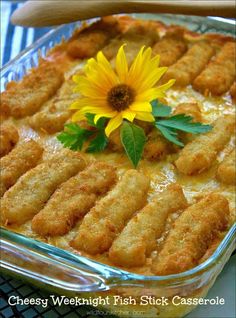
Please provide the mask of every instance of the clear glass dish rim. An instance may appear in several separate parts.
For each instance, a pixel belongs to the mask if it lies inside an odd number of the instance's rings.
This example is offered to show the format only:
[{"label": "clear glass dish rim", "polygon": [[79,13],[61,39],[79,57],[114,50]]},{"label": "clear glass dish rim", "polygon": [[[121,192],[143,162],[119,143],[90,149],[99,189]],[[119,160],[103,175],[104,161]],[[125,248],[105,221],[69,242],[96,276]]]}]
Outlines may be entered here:
[{"label": "clear glass dish rim", "polygon": [[[78,264],[88,265],[90,270],[92,266],[96,272],[103,273],[102,269],[109,272],[113,273],[115,272],[131,280],[152,281],[157,281],[162,282],[189,278],[206,271],[212,267],[225,253],[235,239],[236,229],[236,221],[228,231],[224,238],[213,254],[204,262],[197,266],[189,270],[182,273],[163,276],[150,276],[137,274],[125,271],[116,267],[115,267],[101,263],[83,256],[78,255],[74,253],[34,239],[18,233],[9,230],[2,227],[0,227],[0,234],[14,243],[21,237],[24,241],[25,246],[29,248],[33,245],[35,249],[45,250],[45,248],[51,252],[56,252],[67,262],[66,255],[70,258],[74,259]],[[19,54],[0,69],[1,75],[1,81],[6,72],[10,70],[16,63],[20,63],[25,56],[37,48],[39,49],[49,39],[53,40],[53,37],[69,25],[63,25],[51,30]],[[235,27],[235,21],[224,19],[223,22],[221,18],[220,24]],[[217,17],[209,17],[205,18],[199,17],[193,17],[196,19],[208,21],[212,21],[217,23]],[[178,21],[178,16],[174,15],[157,15],[157,20],[163,16],[169,17],[173,16],[174,22]],[[184,17],[186,24],[188,17],[191,22],[191,16]],[[91,19],[85,22],[90,23],[97,19]],[[80,22],[70,24],[78,26]],[[134,16],[140,16],[135,14]],[[149,14],[147,14],[148,19]]]},{"label": "clear glass dish rim", "polygon": [[17,243],[22,244],[21,240],[24,240],[23,244],[30,249],[45,253],[45,250],[47,250],[54,255],[58,256],[63,260],[67,262],[71,262],[72,261],[74,265],[85,265],[89,266],[89,270],[93,269],[95,274],[103,274],[108,271],[111,275],[116,274],[115,276],[125,277],[125,278],[130,280],[166,282],[167,281],[169,282],[181,279],[189,279],[190,277],[194,277],[201,273],[205,272],[214,266],[225,254],[232,243],[235,245],[236,237],[236,221],[228,231],[224,238],[220,244],[214,252],[207,260],[195,267],[187,271],[181,273],[163,276],[151,275],[153,276],[144,275],[133,273],[102,263],[96,261],[87,257],[79,255],[75,253],[68,251],[47,243],[39,241],[21,234],[11,231],[0,226],[0,237],[4,239],[5,238],[10,240],[12,244]]}]

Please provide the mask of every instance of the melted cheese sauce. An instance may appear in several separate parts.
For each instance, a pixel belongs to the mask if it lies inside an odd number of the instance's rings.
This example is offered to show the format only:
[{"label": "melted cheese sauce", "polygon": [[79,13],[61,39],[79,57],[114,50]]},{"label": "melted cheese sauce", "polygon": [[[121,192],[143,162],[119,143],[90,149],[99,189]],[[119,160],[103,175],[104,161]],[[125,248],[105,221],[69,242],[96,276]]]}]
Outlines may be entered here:
[{"label": "melted cheese sauce", "polygon": [[[185,176],[179,173],[175,167],[174,162],[178,154],[169,155],[166,159],[155,162],[150,162],[146,160],[142,160],[138,166],[138,170],[151,178],[151,186],[148,195],[148,199],[152,198],[153,193],[159,192],[169,184],[175,182],[179,183],[183,188],[186,196],[190,204],[193,203],[203,195],[213,191],[221,193],[228,199],[230,204],[231,218],[230,223],[232,224],[235,219],[235,195],[234,186],[225,185],[218,182],[215,178],[216,170],[219,162],[223,160],[224,156],[230,152],[235,144],[234,136],[226,147],[219,155],[217,160],[209,170],[196,176]],[[169,105],[174,107],[183,102],[190,102],[195,101],[199,102],[205,123],[210,123],[218,117],[224,114],[233,114],[235,106],[233,104],[230,96],[226,95],[222,97],[205,97],[195,91],[190,87],[180,90],[176,90],[170,89],[167,93],[167,100]],[[48,135],[43,132],[37,132],[30,128],[26,119],[17,120],[10,119],[19,129],[20,137],[20,141],[34,139],[42,145],[45,150],[43,159],[47,159],[57,152],[62,146],[57,140],[55,135]],[[35,239],[46,242],[55,246],[78,253],[69,246],[69,242],[73,239],[79,227],[81,221],[66,235],[59,237],[40,237],[31,230],[31,221],[19,226],[8,226],[9,229]],[[88,161],[97,160],[103,160],[108,162],[117,167],[119,177],[127,170],[132,168],[130,163],[125,154],[119,153],[112,153],[107,150],[102,153],[94,155],[88,154],[83,154]],[[130,271],[143,274],[151,275],[150,266],[152,259],[157,253],[170,229],[173,222],[178,216],[178,214],[171,214],[168,219],[165,230],[162,237],[158,239],[156,249],[143,267],[128,269]],[[81,70],[84,63],[78,62],[69,62],[64,60],[63,63],[71,66],[65,75],[67,80],[75,72]],[[96,260],[111,265],[106,252],[102,255],[93,256],[92,258]],[[83,253],[80,254],[91,258],[92,257]],[[46,102],[42,108],[46,108]]]}]

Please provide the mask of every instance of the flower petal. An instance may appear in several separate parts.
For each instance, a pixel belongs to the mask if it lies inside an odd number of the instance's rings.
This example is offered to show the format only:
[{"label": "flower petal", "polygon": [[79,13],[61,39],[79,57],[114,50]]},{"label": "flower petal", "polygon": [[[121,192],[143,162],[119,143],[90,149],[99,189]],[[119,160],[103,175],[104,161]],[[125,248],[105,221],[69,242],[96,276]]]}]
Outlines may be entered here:
[{"label": "flower petal", "polygon": [[152,49],[150,47],[145,50],[142,51],[142,47],[140,51],[137,56],[138,57],[139,55],[139,59],[135,59],[135,61],[136,65],[132,64],[128,75],[127,84],[133,86],[133,88],[137,91],[139,91],[142,84],[150,74],[154,71],[158,69],[159,61],[159,56],[155,56],[154,58],[151,58],[152,53]]},{"label": "flower petal", "polygon": [[135,82],[133,81],[138,79],[140,74],[142,70],[143,62],[143,52],[145,48],[145,46],[143,46],[138,53],[136,57],[131,65],[131,66],[128,73],[128,83],[131,84]]},{"label": "flower petal", "polygon": [[83,120],[87,119],[86,118],[84,114],[85,113],[80,112],[82,111],[79,111],[75,112],[72,116],[71,120],[73,121],[71,122],[77,122]]},{"label": "flower petal", "polygon": [[159,68],[155,68],[151,70],[150,71],[142,82],[139,88],[140,91],[144,91],[145,90],[153,87],[159,80],[167,70],[169,68],[165,67],[161,67]]},{"label": "flower petal", "polygon": [[129,106],[130,110],[137,112],[147,112],[151,113],[152,111],[152,107],[149,101],[139,101],[135,102]]},{"label": "flower petal", "polygon": [[95,115],[94,119],[94,123],[96,124],[100,118],[104,117],[108,118],[112,118],[116,116],[117,112],[111,112],[107,113],[104,113]]},{"label": "flower petal", "polygon": [[135,118],[140,120],[143,121],[150,122],[154,122],[155,120],[154,116],[150,113],[144,112],[137,112],[136,116]]},{"label": "flower petal", "polygon": [[97,57],[97,61],[93,58],[89,59],[86,65],[85,70],[85,74],[88,80],[94,84],[98,86],[106,93],[106,92],[119,83],[118,77],[116,75],[108,61],[106,59],[102,52],[98,52]]},{"label": "flower petal", "polygon": [[121,113],[118,113],[116,116],[109,120],[109,121],[105,129],[105,133],[108,138],[112,132],[113,131],[119,127],[122,123],[122,117]]},{"label": "flower petal", "polygon": [[164,92],[172,86],[173,86],[176,80],[174,79],[170,79],[168,82],[162,85],[157,87],[156,89],[158,89],[160,91]]},{"label": "flower petal", "polygon": [[106,107],[104,108],[108,109],[107,105],[106,100],[100,99],[95,99],[95,100],[91,98],[91,99],[86,97],[84,98],[80,98],[74,102],[69,106],[69,109],[81,109],[85,107],[90,107],[91,104],[94,107],[99,107],[97,108]]},{"label": "flower petal", "polygon": [[81,110],[85,113],[97,114],[101,114],[113,112],[113,109],[107,107],[103,107],[89,106],[85,106],[87,107],[83,107]]},{"label": "flower petal", "polygon": [[121,83],[125,83],[127,78],[128,72],[128,65],[126,57],[124,50],[124,48],[125,44],[123,44],[118,51],[116,58],[116,71],[120,80]]},{"label": "flower petal", "polygon": [[103,51],[99,51],[97,55],[97,61],[99,65],[103,70],[107,77],[110,81],[113,86],[117,85],[118,83],[118,79],[111,65],[102,52]]},{"label": "flower petal", "polygon": [[[79,92],[81,95],[93,98],[104,98],[107,96],[104,94],[104,90],[103,90],[92,82],[88,80],[89,79],[84,76],[78,76],[77,74],[76,79],[76,81],[77,85],[74,90],[75,92]],[[74,76],[73,79],[74,81]]]},{"label": "flower petal", "polygon": [[134,119],[136,115],[136,112],[134,112],[129,110],[125,110],[123,111],[122,112],[122,117],[126,119],[131,122],[133,122]]}]

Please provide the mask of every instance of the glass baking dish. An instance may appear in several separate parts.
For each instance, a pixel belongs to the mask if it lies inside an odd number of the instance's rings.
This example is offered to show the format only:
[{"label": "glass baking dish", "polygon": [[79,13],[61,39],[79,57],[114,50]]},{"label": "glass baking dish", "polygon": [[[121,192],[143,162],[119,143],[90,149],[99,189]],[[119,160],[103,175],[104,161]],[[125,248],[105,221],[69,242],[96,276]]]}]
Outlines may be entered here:
[{"label": "glass baking dish", "polygon": [[[204,297],[227,262],[235,247],[235,241],[236,223],[230,229],[212,256],[203,263],[196,267],[183,273],[166,276],[146,276],[130,273],[114,267],[109,266],[47,244],[1,228],[1,270],[29,281],[43,287],[47,287],[51,292],[55,292],[72,297],[77,296],[92,300],[97,298],[97,303],[93,302],[89,303],[103,310],[107,310],[121,317],[182,317],[191,311],[198,303],[194,303],[177,305],[173,303],[173,299],[191,299]],[[36,66],[40,57],[44,57],[50,49],[63,40],[70,37],[76,27],[80,26],[80,22],[62,26],[51,31],[40,39],[2,68],[1,73],[1,89],[3,90],[8,82],[14,80],[20,80],[29,69]],[[148,19],[156,19],[168,24],[178,24],[186,26],[190,30],[204,33],[208,32],[221,33],[234,36],[234,21],[215,18],[208,18],[166,15],[138,15],[132,16]],[[95,20],[89,20],[89,24]],[[128,303],[124,302],[126,298]]]}]

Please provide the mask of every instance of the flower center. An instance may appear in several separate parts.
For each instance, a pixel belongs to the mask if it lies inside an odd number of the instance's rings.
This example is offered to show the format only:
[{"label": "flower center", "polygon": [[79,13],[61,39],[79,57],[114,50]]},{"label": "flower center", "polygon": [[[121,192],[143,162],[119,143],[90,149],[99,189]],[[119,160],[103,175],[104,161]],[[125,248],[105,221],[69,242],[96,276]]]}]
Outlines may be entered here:
[{"label": "flower center", "polygon": [[108,94],[107,99],[108,102],[111,107],[116,110],[119,111],[125,110],[134,100],[135,95],[133,89],[128,86],[129,85],[123,84],[119,84],[111,89]]}]

